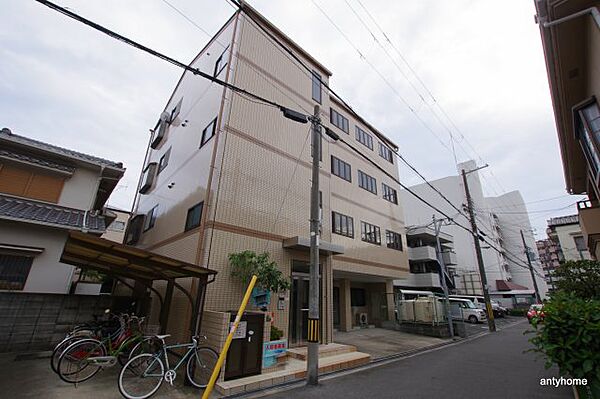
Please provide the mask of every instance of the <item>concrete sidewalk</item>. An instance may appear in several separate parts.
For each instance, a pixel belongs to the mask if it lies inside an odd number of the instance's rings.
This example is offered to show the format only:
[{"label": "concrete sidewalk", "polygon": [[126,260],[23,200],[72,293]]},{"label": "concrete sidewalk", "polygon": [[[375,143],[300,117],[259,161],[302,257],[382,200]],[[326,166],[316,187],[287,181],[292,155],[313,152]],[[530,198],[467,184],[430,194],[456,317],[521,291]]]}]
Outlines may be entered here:
[{"label": "concrete sidewalk", "polygon": [[400,353],[408,352],[442,344],[452,342],[450,339],[444,339],[406,333],[398,331],[379,328],[368,328],[346,332],[334,332],[334,342],[342,344],[355,346],[358,351],[370,354],[372,359],[375,360]]}]

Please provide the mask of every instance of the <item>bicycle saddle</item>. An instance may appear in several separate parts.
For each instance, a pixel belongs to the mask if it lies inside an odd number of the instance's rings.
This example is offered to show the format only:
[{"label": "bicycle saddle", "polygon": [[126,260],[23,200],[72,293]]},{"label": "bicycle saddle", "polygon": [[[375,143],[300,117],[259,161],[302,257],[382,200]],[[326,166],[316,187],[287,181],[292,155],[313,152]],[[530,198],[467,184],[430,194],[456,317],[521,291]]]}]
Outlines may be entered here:
[{"label": "bicycle saddle", "polygon": [[164,339],[169,337],[172,335],[170,334],[166,334],[164,335],[156,335],[156,338],[160,340],[164,340]]}]

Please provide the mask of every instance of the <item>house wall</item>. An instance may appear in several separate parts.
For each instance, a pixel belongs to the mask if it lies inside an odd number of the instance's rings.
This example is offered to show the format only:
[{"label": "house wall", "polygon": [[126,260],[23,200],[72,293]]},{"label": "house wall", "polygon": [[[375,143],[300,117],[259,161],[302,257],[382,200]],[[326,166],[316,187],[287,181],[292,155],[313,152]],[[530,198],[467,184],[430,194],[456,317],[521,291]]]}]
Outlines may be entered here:
[{"label": "house wall", "polygon": [[555,226],[554,230],[559,242],[561,251],[562,251],[565,261],[574,261],[584,259],[590,259],[592,258],[588,250],[578,252],[574,239],[583,235],[579,224],[569,224],[567,225]]},{"label": "house wall", "polygon": [[52,293],[68,293],[74,268],[59,261],[68,234],[67,230],[53,228],[31,224],[16,222],[0,221],[0,243],[18,246],[26,246],[44,248],[43,252],[35,256],[34,260],[24,287],[23,292]]},{"label": "house wall", "polygon": [[93,208],[93,202],[96,196],[100,174],[100,167],[93,169],[91,168],[77,167],[73,175],[65,180],[64,186],[59,199],[58,205],[77,209],[88,210]]}]

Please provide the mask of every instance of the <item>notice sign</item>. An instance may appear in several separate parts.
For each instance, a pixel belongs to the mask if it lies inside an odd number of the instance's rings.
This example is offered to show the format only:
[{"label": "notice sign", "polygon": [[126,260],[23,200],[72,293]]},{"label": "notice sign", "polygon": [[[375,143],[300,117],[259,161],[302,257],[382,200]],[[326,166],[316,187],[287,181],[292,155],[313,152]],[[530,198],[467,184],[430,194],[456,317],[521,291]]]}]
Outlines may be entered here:
[{"label": "notice sign", "polygon": [[[238,325],[237,329],[234,335],[233,334],[233,339],[241,339],[246,338],[247,330],[247,321],[240,321]],[[230,332],[233,328],[234,324],[232,321],[230,324]]]},{"label": "notice sign", "polygon": [[269,367],[275,365],[277,361],[277,356],[287,351],[287,340],[279,340],[275,341],[270,341],[263,344],[263,368]]}]

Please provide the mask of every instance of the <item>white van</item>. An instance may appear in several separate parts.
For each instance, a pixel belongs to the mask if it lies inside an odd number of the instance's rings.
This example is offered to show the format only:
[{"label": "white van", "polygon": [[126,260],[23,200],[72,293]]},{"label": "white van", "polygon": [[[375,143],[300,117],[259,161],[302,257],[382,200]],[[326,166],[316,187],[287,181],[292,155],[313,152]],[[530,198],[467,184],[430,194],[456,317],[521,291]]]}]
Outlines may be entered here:
[{"label": "white van", "polygon": [[467,299],[453,298],[449,298],[452,318],[455,320],[461,320],[461,314],[462,316],[462,320],[470,322],[474,324],[480,322],[486,321],[486,314],[484,310],[480,309],[471,301]]},{"label": "white van", "polygon": [[[450,295],[450,298],[465,299],[472,301],[476,307],[485,311],[486,307],[485,300],[483,296],[468,295]],[[493,312],[495,317],[504,317],[508,312],[506,308],[502,307],[498,301],[492,299],[491,302]]]}]

